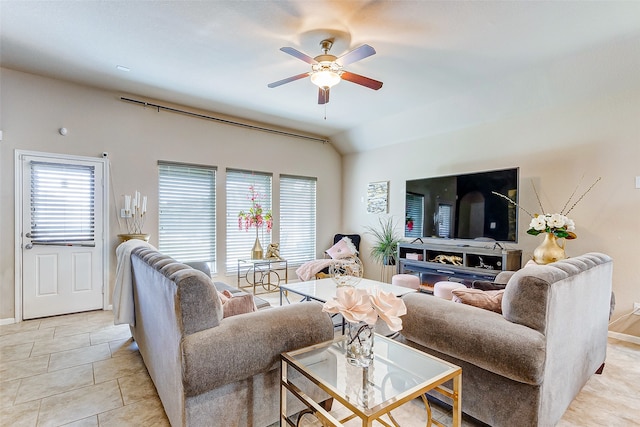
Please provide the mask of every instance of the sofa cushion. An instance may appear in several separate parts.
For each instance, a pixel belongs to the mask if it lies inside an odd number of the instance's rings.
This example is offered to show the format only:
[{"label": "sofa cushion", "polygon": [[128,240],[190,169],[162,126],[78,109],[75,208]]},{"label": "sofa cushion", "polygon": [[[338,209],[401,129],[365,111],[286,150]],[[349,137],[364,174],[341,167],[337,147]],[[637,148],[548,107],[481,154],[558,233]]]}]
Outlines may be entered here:
[{"label": "sofa cushion", "polygon": [[224,319],[218,327],[204,330],[186,337],[182,342],[183,368],[183,382],[186,396],[194,396],[227,384],[278,368],[281,353],[290,351],[333,339],[333,325],[329,316],[322,311],[322,306],[316,302],[303,302]]},{"label": "sofa cushion", "polygon": [[474,289],[477,289],[485,291],[492,290],[500,290],[505,288],[506,287],[506,283],[499,283],[483,280],[474,280],[471,287]]},{"label": "sofa cushion", "polygon": [[218,295],[222,303],[223,311],[223,318],[230,317],[236,315],[244,314],[256,311],[258,310],[254,301],[253,295],[244,292],[232,293],[225,289],[222,293],[218,291]]},{"label": "sofa cushion", "polygon": [[507,321],[503,316],[497,313],[462,304],[453,304],[449,301],[421,293],[413,293],[402,296],[408,311],[403,318],[403,328],[400,332],[405,338],[418,344],[470,363],[486,370],[513,380],[529,384],[540,384],[543,378],[546,350],[544,336],[533,329]]},{"label": "sofa cushion", "polygon": [[459,288],[461,289],[455,289],[451,291],[454,296],[453,301],[463,303],[502,314],[502,297],[505,290],[493,290],[485,291],[478,289]]},{"label": "sofa cushion", "polygon": [[353,256],[357,254],[356,247],[348,237],[344,237],[336,243],[330,248],[325,251],[332,259],[340,259]]}]

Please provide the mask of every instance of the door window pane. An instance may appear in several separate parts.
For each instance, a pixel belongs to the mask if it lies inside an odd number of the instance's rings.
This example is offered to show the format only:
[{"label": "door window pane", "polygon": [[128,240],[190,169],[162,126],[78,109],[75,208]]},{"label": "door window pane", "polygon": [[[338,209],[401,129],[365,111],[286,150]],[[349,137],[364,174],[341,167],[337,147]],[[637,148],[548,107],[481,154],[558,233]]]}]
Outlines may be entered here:
[{"label": "door window pane", "polygon": [[39,162],[32,161],[31,166],[31,196],[30,200],[31,218],[31,228],[30,235],[33,243],[48,244],[71,244],[75,243],[90,244],[95,244],[95,166]]}]

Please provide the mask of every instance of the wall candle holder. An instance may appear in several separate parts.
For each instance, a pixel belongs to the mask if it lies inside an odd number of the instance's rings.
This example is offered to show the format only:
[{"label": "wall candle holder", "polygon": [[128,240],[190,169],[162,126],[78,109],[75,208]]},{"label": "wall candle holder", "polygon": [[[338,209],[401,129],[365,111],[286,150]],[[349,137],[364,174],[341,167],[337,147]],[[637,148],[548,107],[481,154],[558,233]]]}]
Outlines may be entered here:
[{"label": "wall candle holder", "polygon": [[118,235],[124,240],[128,240],[134,238],[145,240],[149,240],[149,235],[142,232],[142,229],[146,218],[147,206],[147,196],[141,197],[140,193],[136,190],[133,195],[124,195],[124,207],[121,211],[121,217],[125,218],[126,221],[128,234]]}]

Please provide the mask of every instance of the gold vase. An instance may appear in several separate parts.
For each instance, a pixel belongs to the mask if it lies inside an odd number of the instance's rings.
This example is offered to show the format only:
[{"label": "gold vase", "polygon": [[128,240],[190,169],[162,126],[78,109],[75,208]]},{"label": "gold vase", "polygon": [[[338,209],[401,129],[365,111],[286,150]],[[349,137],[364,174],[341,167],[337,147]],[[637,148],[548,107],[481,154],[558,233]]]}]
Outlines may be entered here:
[{"label": "gold vase", "polygon": [[134,239],[143,240],[146,242],[148,242],[150,238],[150,234],[138,233],[130,233],[126,234],[118,234],[118,236],[121,240],[123,242]]},{"label": "gold vase", "polygon": [[256,235],[256,239],[254,245],[252,249],[251,258],[255,260],[256,259],[262,259],[263,257],[263,249],[260,243],[259,238],[257,232]]},{"label": "gold vase", "polygon": [[545,233],[545,240],[533,251],[533,260],[538,264],[547,264],[567,258],[565,252],[565,245],[560,246],[555,235],[551,233]]}]

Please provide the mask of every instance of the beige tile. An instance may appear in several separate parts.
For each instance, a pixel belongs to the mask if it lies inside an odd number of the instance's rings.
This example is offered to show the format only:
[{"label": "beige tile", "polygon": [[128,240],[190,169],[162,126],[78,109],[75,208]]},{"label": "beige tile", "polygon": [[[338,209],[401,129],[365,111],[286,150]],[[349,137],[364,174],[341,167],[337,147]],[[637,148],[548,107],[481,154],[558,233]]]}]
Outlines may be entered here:
[{"label": "beige tile", "polygon": [[129,325],[115,325],[96,332],[91,333],[91,345],[130,338],[131,336]]},{"label": "beige tile", "polygon": [[40,329],[56,327],[64,325],[80,324],[87,322],[89,317],[89,313],[76,313],[72,314],[55,316],[41,319]]},{"label": "beige tile", "polygon": [[147,371],[132,375],[120,378],[118,380],[125,406],[134,402],[150,398],[154,398],[158,397],[154,384],[147,372]]},{"label": "beige tile", "polygon": [[131,338],[124,340],[110,341],[109,345],[111,352],[112,357],[118,357],[123,355],[134,354],[139,354],[139,349],[136,342]]},{"label": "beige tile", "polygon": [[23,344],[18,344],[4,347],[0,347],[0,363],[15,360],[25,359],[29,357],[31,353],[33,347],[33,343],[25,343]]},{"label": "beige tile", "polygon": [[38,419],[38,411],[40,404],[40,400],[0,409],[0,421],[2,426],[21,427],[35,427]]},{"label": "beige tile", "polygon": [[32,352],[32,356],[47,354],[69,350],[84,347],[90,346],[89,333],[88,333],[64,337],[56,338],[45,340],[40,340],[35,342]]},{"label": "beige tile", "polygon": [[101,344],[99,345],[85,347],[51,354],[49,366],[48,370],[49,372],[70,367],[91,363],[97,361],[108,359],[112,356],[108,344]]},{"label": "beige tile", "polygon": [[65,425],[60,427],[99,427],[98,416],[96,415],[89,417],[76,421],[66,424]]},{"label": "beige tile", "polygon": [[40,321],[39,319],[37,320],[29,320],[15,323],[6,325],[0,325],[0,336],[22,332],[30,331],[39,329]]},{"label": "beige tile", "polygon": [[0,385],[0,408],[12,406],[16,396],[20,383],[20,379],[17,379],[9,381],[3,381]]},{"label": "beige tile", "polygon": [[93,363],[94,369],[94,376],[96,384],[115,379],[136,374],[142,372],[146,372],[146,368],[139,354],[131,354],[96,362]]},{"label": "beige tile", "polygon": [[63,325],[55,327],[54,338],[76,335],[84,333],[89,333],[97,331],[105,327],[102,325],[89,322],[84,322],[80,324],[75,324]]},{"label": "beige tile", "polygon": [[47,370],[49,359],[49,355],[44,355],[42,356],[34,357],[26,359],[8,362],[0,364],[0,380],[4,382],[6,381],[38,375],[46,372]]},{"label": "beige tile", "polygon": [[5,335],[0,340],[0,347],[4,347],[27,343],[32,343],[39,340],[43,340],[52,339],[54,334],[54,328],[43,329],[39,329],[23,331]]},{"label": "beige tile", "polygon": [[92,366],[88,364],[38,375],[22,379],[15,401],[16,404],[39,399],[86,386],[93,385],[93,371]]},{"label": "beige tile", "polygon": [[100,384],[73,390],[53,396],[45,398],[41,400],[40,414],[38,418],[38,426],[57,426],[84,419],[122,406],[122,401],[119,388],[116,381],[114,380]]},{"label": "beige tile", "polygon": [[147,399],[107,412],[98,415],[100,427],[137,427],[139,426],[170,427],[170,424],[166,416],[160,400],[156,397]]}]

